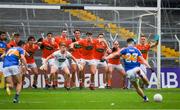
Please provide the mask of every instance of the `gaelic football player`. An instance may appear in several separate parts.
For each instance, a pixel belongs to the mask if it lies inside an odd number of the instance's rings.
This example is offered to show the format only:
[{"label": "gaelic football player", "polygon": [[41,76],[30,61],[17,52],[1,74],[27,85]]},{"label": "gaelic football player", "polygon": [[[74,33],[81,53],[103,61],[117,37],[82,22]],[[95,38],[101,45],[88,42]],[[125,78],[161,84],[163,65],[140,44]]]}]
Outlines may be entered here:
[{"label": "gaelic football player", "polygon": [[[0,32],[0,56],[4,54],[6,50],[7,46],[5,41],[6,37],[6,32]],[[3,60],[4,59],[0,58],[0,83],[2,81],[3,75]]]},{"label": "gaelic football player", "polygon": [[143,91],[140,87],[137,82],[138,77],[141,78],[144,83],[144,84],[149,85],[149,82],[145,74],[142,70],[139,65],[138,58],[142,61],[142,63],[146,65],[146,67],[151,68],[147,61],[143,58],[141,52],[136,48],[135,47],[135,43],[134,39],[130,38],[127,39],[127,45],[129,45],[118,52],[108,55],[110,56],[105,57],[106,60],[114,57],[117,55],[118,55],[122,56],[124,63],[126,73],[126,77],[129,79],[136,90],[136,91],[139,95],[140,96],[142,97],[145,102],[148,102],[149,101],[147,96],[145,95]]},{"label": "gaelic football player", "polygon": [[27,42],[24,46],[24,50],[28,53],[28,55],[26,54],[25,56],[27,63],[29,70],[30,68],[30,74],[31,72],[34,76],[33,78],[33,82],[32,86],[33,88],[37,88],[37,84],[38,74],[38,70],[37,66],[35,62],[34,56],[35,52],[39,49],[39,47],[36,43],[35,45],[36,41],[34,36],[29,36],[27,40]]},{"label": "gaelic football player", "polygon": [[[48,63],[47,64],[44,60],[50,55],[57,50],[58,50],[59,46],[55,41],[55,40],[52,33],[47,33],[47,37],[44,39],[43,40],[41,43],[39,43],[42,50],[42,63],[43,67],[42,65],[41,68],[44,72],[45,82],[45,86],[46,88],[50,88],[50,84],[48,76],[48,71],[54,68],[51,66],[54,64],[54,60],[53,58],[49,59]],[[54,82],[53,85],[54,89],[57,85],[57,82]],[[55,76],[52,76],[55,74],[52,74],[51,79],[54,79]]]},{"label": "gaelic football player", "polygon": [[[117,70],[122,76],[122,79],[121,77],[123,84],[122,83],[124,89],[125,87],[125,76],[124,78],[125,74],[125,71],[120,61],[120,55],[117,55],[112,58],[108,60],[108,82],[106,86],[106,88],[111,88],[112,80],[112,75],[113,71]],[[115,53],[120,51],[119,42],[118,41],[114,41],[113,43],[113,47],[111,51],[111,53]]]},{"label": "gaelic football player", "polygon": [[104,60],[102,60],[105,55],[106,57],[107,52],[109,48],[110,47],[106,44],[108,43],[103,42],[105,41],[104,34],[100,33],[97,38],[98,40],[102,40],[104,41],[100,41],[96,43],[94,51],[94,58],[96,62],[96,64],[95,62],[97,69],[98,67],[104,69],[103,78],[103,84],[100,85],[99,88],[105,88],[105,84],[107,83],[108,66],[106,61]]},{"label": "gaelic football player", "polygon": [[28,69],[25,57],[24,54],[25,56],[25,52],[23,48],[23,47],[25,43],[23,41],[19,41],[17,45],[17,47],[13,47],[8,50],[2,57],[4,58],[3,61],[3,72],[5,77],[6,89],[8,94],[10,94],[10,88],[14,88],[12,87],[15,86],[16,93],[13,100],[14,103],[18,103],[19,101],[19,95],[21,91],[22,87],[22,76],[21,72],[19,68],[20,68],[19,64],[19,60],[21,60],[21,61],[25,66],[27,71]]},{"label": "gaelic football player", "polygon": [[[79,64],[80,64],[82,56],[81,49],[82,51],[82,45],[78,44],[73,44],[75,42],[82,40],[81,35],[81,31],[78,29],[74,31],[74,37],[72,39],[72,45],[71,43],[70,46],[70,51],[72,54],[76,59],[78,63]],[[79,85],[80,89],[84,87],[84,78],[82,74],[82,71],[78,70],[77,65],[72,59],[71,65],[72,71],[72,83],[71,85],[72,87],[75,86],[76,75],[75,75],[77,71],[78,81],[79,79]]]},{"label": "gaelic football player", "polygon": [[70,74],[69,65],[70,67],[68,60],[71,59],[77,64],[76,60],[72,55],[72,54],[67,51],[66,45],[65,43],[61,43],[60,45],[60,49],[59,50],[54,52],[54,53],[48,56],[45,60],[45,62],[48,62],[49,59],[54,58],[55,60],[54,65],[52,65],[53,69],[51,69],[50,73],[53,74],[55,74],[58,70],[59,69],[63,71],[64,72],[65,80],[64,87],[68,90],[70,90],[70,83],[71,77],[70,79]]}]

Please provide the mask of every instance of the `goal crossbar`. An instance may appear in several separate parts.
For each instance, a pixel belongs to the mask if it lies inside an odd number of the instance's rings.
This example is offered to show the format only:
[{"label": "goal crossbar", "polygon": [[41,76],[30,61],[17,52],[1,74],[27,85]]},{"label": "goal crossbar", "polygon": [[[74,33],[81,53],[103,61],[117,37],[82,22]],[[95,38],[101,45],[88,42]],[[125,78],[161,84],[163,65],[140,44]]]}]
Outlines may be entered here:
[{"label": "goal crossbar", "polygon": [[146,10],[151,11],[156,11],[159,9],[156,7],[121,7],[105,6],[88,6],[84,5],[86,6],[80,5],[27,5],[11,4],[0,4],[0,8],[6,8],[11,9],[9,8],[16,9],[52,9],[56,10],[65,9],[77,9],[92,10],[117,10],[132,11],[143,11],[145,10],[148,11]]}]

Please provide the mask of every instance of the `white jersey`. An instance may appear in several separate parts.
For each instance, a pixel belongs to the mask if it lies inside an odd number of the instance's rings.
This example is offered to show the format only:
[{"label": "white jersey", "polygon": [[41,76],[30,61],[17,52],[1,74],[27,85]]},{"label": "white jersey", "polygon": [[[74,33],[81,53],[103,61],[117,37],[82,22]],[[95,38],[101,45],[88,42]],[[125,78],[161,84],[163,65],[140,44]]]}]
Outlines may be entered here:
[{"label": "white jersey", "polygon": [[59,67],[64,63],[68,62],[68,59],[72,57],[72,54],[66,51],[63,55],[59,50],[57,51],[55,51],[52,55],[55,59],[55,64]]}]

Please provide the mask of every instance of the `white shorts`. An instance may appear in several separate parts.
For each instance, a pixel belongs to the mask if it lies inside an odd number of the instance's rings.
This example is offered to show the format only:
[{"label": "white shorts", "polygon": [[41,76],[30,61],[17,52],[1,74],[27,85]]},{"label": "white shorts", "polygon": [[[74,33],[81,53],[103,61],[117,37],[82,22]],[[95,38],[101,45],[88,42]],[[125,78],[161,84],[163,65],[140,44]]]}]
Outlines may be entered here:
[{"label": "white shorts", "polygon": [[137,73],[139,71],[140,71],[140,75],[145,76],[145,74],[141,69],[140,67],[136,67],[130,70],[126,71],[127,75],[127,78],[131,81],[136,81],[139,76]]},{"label": "white shorts", "polygon": [[3,72],[3,62],[0,62],[0,72]]},{"label": "white shorts", "polygon": [[37,66],[35,62],[33,63],[27,64],[27,67],[30,68],[37,68]]},{"label": "white shorts", "polygon": [[[79,65],[82,61],[82,59],[76,59],[76,60]],[[74,60],[71,59],[71,64],[76,64],[74,61]]]},{"label": "white shorts", "polygon": [[82,59],[81,62],[83,65],[96,65],[96,60],[95,59],[89,60]]},{"label": "white shorts", "polygon": [[141,64],[140,67],[143,72],[147,75],[147,70],[145,65],[143,64]]},{"label": "white shorts", "polygon": [[[48,60],[48,65],[54,65],[55,61],[55,59],[53,58]],[[45,58],[41,58],[42,62],[42,65],[45,64]]]},{"label": "white shorts", "polygon": [[124,66],[123,68],[122,64],[117,64],[119,65],[113,64],[108,63],[108,67],[112,67],[114,69],[112,70],[117,69],[119,71],[124,70]]},{"label": "white shorts", "polygon": [[99,60],[95,59],[95,63],[96,61],[95,65],[98,67],[107,67],[108,66],[106,61],[102,62]]},{"label": "white shorts", "polygon": [[62,63],[58,68],[61,70],[63,70],[65,67],[70,68],[69,64],[70,63],[66,61]]},{"label": "white shorts", "polygon": [[20,74],[20,67],[17,65],[13,65],[15,66],[4,67],[3,72],[4,76],[6,77],[14,75]]},{"label": "white shorts", "polygon": [[60,65],[54,64],[53,67],[58,70],[58,69],[63,70],[65,67],[70,68],[69,63],[70,62],[66,61],[64,62]]}]

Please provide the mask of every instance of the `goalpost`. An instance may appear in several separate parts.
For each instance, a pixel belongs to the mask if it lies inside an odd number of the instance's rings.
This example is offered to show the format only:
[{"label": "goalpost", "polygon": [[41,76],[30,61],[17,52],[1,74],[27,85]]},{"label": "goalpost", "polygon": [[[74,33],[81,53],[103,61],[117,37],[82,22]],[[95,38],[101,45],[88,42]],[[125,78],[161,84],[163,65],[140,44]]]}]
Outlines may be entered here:
[{"label": "goalpost", "polygon": [[161,0],[157,0],[157,6],[158,10],[157,11],[157,34],[159,35],[159,39],[157,51],[157,70],[158,84],[158,89],[162,88],[161,87]]},{"label": "goalpost", "polygon": [[[157,50],[157,77],[158,79],[157,86],[158,84],[157,88],[160,89],[161,87],[161,0],[157,0],[157,7],[119,7],[105,6],[95,5],[97,6],[92,6],[84,5],[86,6],[80,5],[27,5],[11,4],[0,4],[0,8],[4,8],[20,9],[51,9],[55,10],[68,9],[75,9],[92,10],[107,10],[111,11],[115,10],[122,11],[155,11],[157,23],[157,33],[159,36],[159,40]],[[139,29],[138,37],[139,37],[141,33]],[[147,14],[147,16],[150,15],[154,15],[154,13],[152,14]],[[143,16],[142,14],[141,18]],[[139,28],[141,28],[140,26]]]}]

